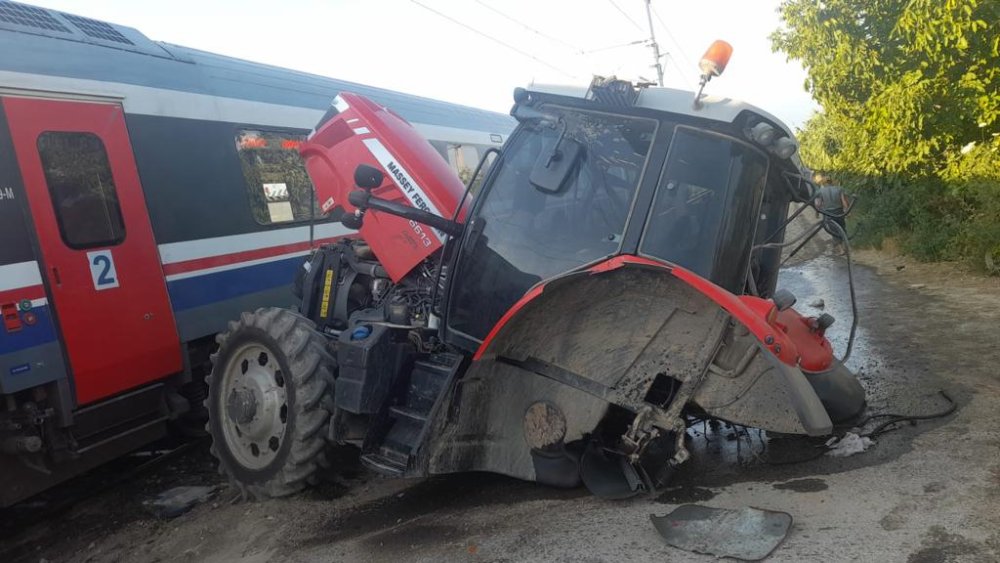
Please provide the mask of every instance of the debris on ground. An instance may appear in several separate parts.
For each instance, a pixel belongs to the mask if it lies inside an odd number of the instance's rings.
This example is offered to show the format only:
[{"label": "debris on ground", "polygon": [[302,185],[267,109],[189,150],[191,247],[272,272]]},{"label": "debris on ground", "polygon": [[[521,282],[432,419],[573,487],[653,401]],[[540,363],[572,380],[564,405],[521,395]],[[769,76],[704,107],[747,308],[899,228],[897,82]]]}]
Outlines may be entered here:
[{"label": "debris on ground", "polygon": [[196,505],[209,499],[216,490],[215,486],[179,486],[165,491],[150,503],[158,517],[168,519],[177,517],[187,512]]},{"label": "debris on ground", "polygon": [[751,561],[759,561],[770,555],[785,538],[792,523],[792,517],[787,513],[746,507],[737,509],[726,509],[687,504],[679,507],[665,516],[649,515],[657,531],[669,545],[694,552]]},{"label": "debris on ground", "polygon": [[864,452],[875,443],[871,438],[851,432],[847,432],[844,436],[840,438],[834,437],[827,441],[826,446],[831,449],[826,454],[833,457],[846,457]]},{"label": "debris on ground", "polygon": [[821,309],[825,308],[825,301],[821,298],[817,298],[813,300],[809,303],[810,308],[811,307]]}]

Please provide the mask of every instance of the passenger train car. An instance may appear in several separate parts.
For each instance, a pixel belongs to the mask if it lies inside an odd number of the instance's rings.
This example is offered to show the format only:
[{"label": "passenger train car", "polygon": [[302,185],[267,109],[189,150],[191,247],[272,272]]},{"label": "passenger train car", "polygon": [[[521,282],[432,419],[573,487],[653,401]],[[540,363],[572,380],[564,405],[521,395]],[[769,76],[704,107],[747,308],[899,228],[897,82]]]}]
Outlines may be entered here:
[{"label": "passenger train car", "polygon": [[169,420],[182,419],[200,404],[203,373],[217,332],[242,312],[265,306],[292,305],[290,282],[310,247],[349,234],[333,214],[320,215],[297,148],[340,91],[357,92],[388,107],[410,121],[460,173],[475,166],[483,149],[500,145],[514,125],[509,116],[249,62],[150,40],[135,29],[10,1],[0,0],[0,306],[0,476],[0,506],[11,504],[53,484],[162,436]]}]

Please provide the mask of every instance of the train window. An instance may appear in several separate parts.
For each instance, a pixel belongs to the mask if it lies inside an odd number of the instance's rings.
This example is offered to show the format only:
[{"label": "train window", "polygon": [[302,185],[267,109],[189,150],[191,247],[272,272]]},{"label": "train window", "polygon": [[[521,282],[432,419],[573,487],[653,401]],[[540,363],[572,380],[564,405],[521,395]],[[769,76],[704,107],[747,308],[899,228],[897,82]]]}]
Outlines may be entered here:
[{"label": "train window", "polygon": [[125,239],[125,227],[106,150],[100,138],[90,132],[48,132],[41,133],[37,140],[37,146],[62,239],[70,248],[83,249],[120,244]]},{"label": "train window", "polygon": [[448,144],[448,158],[449,162],[464,182],[470,177],[479,160],[479,152],[475,145],[467,144]]},{"label": "train window", "polygon": [[313,201],[313,187],[298,149],[306,135],[281,132],[254,130],[239,130],[236,137],[236,144],[247,186],[253,217],[260,224],[269,224],[308,220],[314,212],[320,214]]},{"label": "train window", "polygon": [[[481,157],[491,147],[487,145],[432,142],[431,144],[438,150],[463,182],[467,184],[479,163]],[[487,163],[482,170],[473,188],[472,193],[476,194],[489,167],[495,158],[495,154],[491,154]]]}]

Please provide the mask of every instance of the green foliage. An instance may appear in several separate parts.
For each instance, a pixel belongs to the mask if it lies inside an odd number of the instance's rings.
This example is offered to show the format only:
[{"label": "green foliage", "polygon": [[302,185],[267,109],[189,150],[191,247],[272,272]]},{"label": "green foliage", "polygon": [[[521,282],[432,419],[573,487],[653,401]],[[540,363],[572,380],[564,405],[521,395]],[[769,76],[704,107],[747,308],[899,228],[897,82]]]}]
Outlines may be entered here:
[{"label": "green foliage", "polygon": [[1000,11],[1000,0],[786,0],[779,9],[786,27],[772,34],[773,47],[804,64],[809,76],[806,86],[824,109],[808,121],[800,136],[803,160],[812,168],[828,171],[861,197],[858,240],[875,244],[888,235],[901,239],[904,249],[923,259],[937,260],[964,257],[982,263],[985,255],[992,252],[1000,263]]}]

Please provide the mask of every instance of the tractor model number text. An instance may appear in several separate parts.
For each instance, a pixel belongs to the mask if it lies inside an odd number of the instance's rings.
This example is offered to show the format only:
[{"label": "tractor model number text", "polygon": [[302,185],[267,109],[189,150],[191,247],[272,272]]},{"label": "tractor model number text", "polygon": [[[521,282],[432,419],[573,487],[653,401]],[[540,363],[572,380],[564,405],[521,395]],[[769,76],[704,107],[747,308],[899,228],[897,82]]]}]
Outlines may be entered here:
[{"label": "tractor model number text", "polygon": [[429,247],[432,245],[432,241],[420,224],[412,220],[408,220],[410,225],[419,238],[421,242],[425,247]]}]

